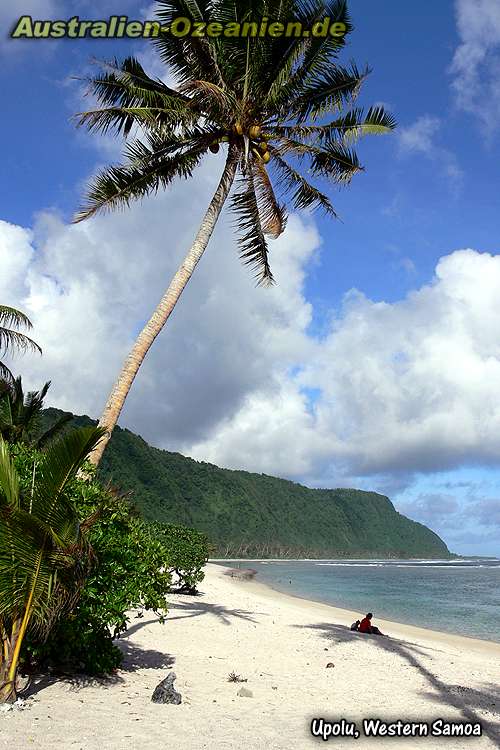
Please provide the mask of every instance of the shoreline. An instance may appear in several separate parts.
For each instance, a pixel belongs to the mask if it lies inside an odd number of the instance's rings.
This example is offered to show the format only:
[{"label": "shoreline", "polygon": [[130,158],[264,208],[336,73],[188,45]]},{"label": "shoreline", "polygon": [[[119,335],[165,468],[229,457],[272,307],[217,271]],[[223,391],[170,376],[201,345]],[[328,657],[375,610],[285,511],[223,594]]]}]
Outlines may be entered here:
[{"label": "shoreline", "polygon": [[[255,586],[257,591],[262,587],[261,593],[265,594],[265,589],[291,600],[297,600],[308,603],[321,605],[327,607],[345,619],[352,618],[351,623],[362,617],[365,613],[344,607],[319,599],[312,599],[300,594],[288,592],[276,587],[270,582],[257,578],[243,582],[248,586]],[[470,642],[476,642],[480,644],[491,644],[498,647],[500,656],[500,640],[492,640],[445,630],[437,630],[419,625],[414,625],[396,620],[376,616],[376,622],[383,624],[382,630],[387,626],[397,628],[410,629],[418,635],[419,633],[433,635],[443,638],[458,638]],[[231,559],[230,562],[283,562],[282,559],[273,560],[253,559]],[[214,565],[218,568],[222,568],[225,563],[224,559],[210,559],[207,565]],[[314,560],[299,559],[301,560],[286,560],[286,562],[310,562]],[[231,565],[226,565],[226,569],[231,569]]]},{"label": "shoreline", "polygon": [[[360,732],[359,740],[332,738],[332,747],[368,750],[389,746],[398,750],[409,750],[417,742],[406,737],[374,738],[363,733],[364,721],[374,717],[386,722],[432,722],[439,717],[459,728],[465,722],[481,726],[482,736],[474,737],[474,750],[495,750],[500,744],[500,645],[387,622],[389,639],[350,631],[353,612],[281,593],[258,581],[239,580],[225,575],[226,566],[208,563],[197,595],[175,594],[168,596],[168,612],[164,625],[153,612],[129,612],[129,630],[116,642],[125,656],[120,670],[104,680],[74,676],[63,679],[44,675],[36,680],[24,710],[0,713],[0,748],[19,748],[75,750],[133,750],[152,747],[193,750],[291,750],[312,750],[325,743],[311,734],[313,719],[354,722]],[[175,689],[183,696],[180,705],[155,704],[150,700],[154,690],[172,671],[176,674]],[[424,750],[463,750],[471,744],[461,736],[427,737],[417,744]]]},{"label": "shoreline", "polygon": [[[388,630],[389,637],[404,638],[408,636],[418,638],[431,639],[435,642],[444,642],[459,647],[471,649],[478,653],[486,653],[496,652],[500,664],[500,642],[477,638],[470,636],[437,630],[377,617],[376,622],[384,632]],[[350,626],[353,622],[365,614],[319,600],[311,599],[277,589],[267,582],[256,579],[242,581],[216,572],[235,585],[240,585],[270,600],[276,600],[276,595],[284,601],[301,606],[304,610],[320,609],[326,614],[331,614],[333,618],[340,620],[342,625]],[[223,566],[213,561],[207,564],[223,570]],[[231,565],[225,567],[231,570]],[[390,633],[398,633],[394,636]]]}]

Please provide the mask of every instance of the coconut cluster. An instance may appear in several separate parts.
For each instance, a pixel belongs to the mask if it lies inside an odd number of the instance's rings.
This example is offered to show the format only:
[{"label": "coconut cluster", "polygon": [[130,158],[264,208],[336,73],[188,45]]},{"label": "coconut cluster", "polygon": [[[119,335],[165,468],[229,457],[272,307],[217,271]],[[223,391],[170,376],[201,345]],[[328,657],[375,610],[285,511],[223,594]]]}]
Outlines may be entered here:
[{"label": "coconut cluster", "polygon": [[[248,136],[250,140],[250,147],[255,157],[267,164],[271,158],[268,147],[268,144],[265,138],[262,134],[260,125],[254,124],[248,128]],[[214,154],[218,153],[220,142],[229,142],[229,136],[223,136],[216,141],[209,145],[209,150]],[[245,133],[241,123],[237,122],[234,127],[234,133],[240,137]]]}]

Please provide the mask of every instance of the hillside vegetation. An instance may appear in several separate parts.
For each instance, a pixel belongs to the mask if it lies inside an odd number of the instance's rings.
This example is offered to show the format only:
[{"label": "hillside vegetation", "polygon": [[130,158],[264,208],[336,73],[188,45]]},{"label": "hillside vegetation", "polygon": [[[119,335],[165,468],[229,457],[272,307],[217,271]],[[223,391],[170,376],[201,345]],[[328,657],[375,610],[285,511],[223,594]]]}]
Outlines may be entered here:
[{"label": "hillside vegetation", "polygon": [[[445,558],[451,556],[444,542],[430,529],[399,514],[385,495],[352,489],[311,489],[290,481],[266,475],[225,469],[152,447],[131,431],[116,427],[100,466],[101,475],[123,490],[133,492],[132,499],[146,520],[185,524],[205,532],[214,546],[214,555],[225,556],[286,557],[418,557]],[[61,412],[49,408],[44,414],[44,424],[50,424]],[[71,424],[80,425],[90,423],[89,417],[75,417]]]}]

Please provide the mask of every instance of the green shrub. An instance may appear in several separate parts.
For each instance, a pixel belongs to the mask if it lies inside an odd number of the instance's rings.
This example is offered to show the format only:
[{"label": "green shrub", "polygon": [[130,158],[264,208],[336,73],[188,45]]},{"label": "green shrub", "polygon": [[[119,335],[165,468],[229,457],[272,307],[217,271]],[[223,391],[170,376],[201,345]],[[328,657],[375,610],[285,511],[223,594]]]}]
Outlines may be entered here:
[{"label": "green shrub", "polygon": [[[127,611],[139,606],[157,612],[163,619],[167,609],[166,598],[171,586],[171,574],[164,564],[168,553],[163,543],[151,535],[146,523],[141,520],[125,498],[116,496],[93,480],[87,482],[76,478],[70,485],[69,493],[77,508],[95,556],[94,565],[84,585],[80,599],[75,609],[56,624],[43,643],[32,632],[27,639],[25,660],[37,666],[51,665],[62,670],[81,670],[91,674],[108,673],[121,664],[122,654],[112,641],[126,630],[128,622]],[[24,463],[32,471],[33,460],[26,463],[26,448],[19,448]]]},{"label": "green shrub", "polygon": [[[63,671],[83,671],[89,674],[106,674],[117,668],[122,660],[122,652],[113,642],[126,630],[128,623],[127,611],[139,607],[156,612],[163,621],[167,610],[166,598],[174,583],[176,592],[194,593],[204,576],[202,569],[208,558],[210,548],[207,537],[201,532],[173,524],[145,523],[127,499],[102,486],[96,479],[93,469],[89,467],[90,479],[76,478],[69,483],[66,493],[74,504],[93,553],[92,565],[75,608],[56,622],[44,640],[35,631],[27,634],[23,651],[24,665],[31,668],[44,668],[50,666]],[[12,445],[12,454],[24,488],[29,488],[42,454],[31,446]]]},{"label": "green shrub", "polygon": [[197,585],[203,580],[204,576],[202,569],[209,557],[210,547],[207,536],[203,533],[193,529],[178,525],[157,522],[149,524],[151,536],[163,545],[167,553],[166,563],[170,572],[175,575],[174,583],[177,591],[184,593],[195,593]]}]

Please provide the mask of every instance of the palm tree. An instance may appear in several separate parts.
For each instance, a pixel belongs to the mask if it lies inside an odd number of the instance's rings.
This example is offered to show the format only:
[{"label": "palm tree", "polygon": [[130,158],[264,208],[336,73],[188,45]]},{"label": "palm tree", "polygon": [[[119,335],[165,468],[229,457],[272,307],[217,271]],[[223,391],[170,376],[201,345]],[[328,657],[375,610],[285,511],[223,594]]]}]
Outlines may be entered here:
[{"label": "palm tree", "polygon": [[46,382],[40,391],[32,391],[25,395],[23,390],[21,376],[12,381],[0,381],[0,436],[9,443],[21,442],[28,443],[37,448],[42,448],[60,432],[64,425],[72,419],[73,414],[66,414],[56,420],[52,426],[37,436],[44,399],[50,386],[50,381]]},{"label": "palm tree", "polygon": [[[25,314],[12,307],[0,305],[0,354],[11,352],[17,349],[23,352],[30,350],[41,353],[41,348],[30,338],[17,329],[24,327],[29,331],[32,327],[31,321]],[[0,359],[0,378],[13,383],[14,378],[9,368]]]},{"label": "palm tree", "polygon": [[66,492],[69,482],[73,479],[87,457],[102,437],[103,431],[95,426],[72,431],[48,449],[38,464],[28,488],[24,489],[9,452],[8,444],[0,438],[0,703],[16,701],[16,680],[22,643],[28,628],[46,629],[52,625],[56,617],[71,606],[78,596],[78,585],[82,583],[88,568],[90,549],[78,520],[77,512]]},{"label": "palm tree", "polygon": [[[272,284],[273,280],[268,254],[267,237],[277,238],[285,229],[288,203],[293,209],[322,209],[335,217],[335,211],[328,197],[303,174],[346,185],[362,168],[351,143],[361,135],[386,133],[395,127],[394,119],[378,105],[365,112],[353,104],[369,71],[352,64],[344,68],[336,60],[346,38],[319,37],[175,37],[167,33],[152,40],[163,62],[179,82],[175,88],[149,76],[135,58],[107,64],[102,74],[89,80],[89,91],[101,107],[78,114],[78,124],[101,133],[112,132],[126,136],[125,163],[100,172],[89,187],[86,203],[74,219],[78,222],[99,212],[115,210],[168,186],[177,178],[190,178],[204,157],[226,147],[226,157],[222,175],[192,245],[152,315],[137,338],[112,389],[99,423],[108,433],[90,458],[98,464],[137,372],[148,351],[165,324],[207,246],[222,209],[236,180],[237,187],[230,200],[237,224],[241,260],[256,270],[258,284]],[[243,0],[159,0],[157,15],[164,28],[180,15],[194,22],[259,22],[264,16],[279,22],[300,21],[306,30],[327,16],[352,31],[345,0]]]}]

